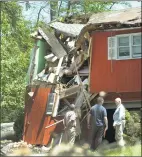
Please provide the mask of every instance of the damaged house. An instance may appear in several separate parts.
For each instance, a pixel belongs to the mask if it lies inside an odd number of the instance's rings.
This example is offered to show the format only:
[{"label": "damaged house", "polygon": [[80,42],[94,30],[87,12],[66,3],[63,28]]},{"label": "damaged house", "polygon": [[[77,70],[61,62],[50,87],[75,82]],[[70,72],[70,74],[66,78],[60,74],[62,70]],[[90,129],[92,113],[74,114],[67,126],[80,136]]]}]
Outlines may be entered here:
[{"label": "damaged house", "polygon": [[87,24],[67,24],[59,22],[53,22],[45,28],[40,28],[30,36],[36,41],[31,54],[30,64],[28,72],[28,84],[26,88],[25,107],[25,120],[24,125],[23,140],[31,144],[35,144],[46,145],[52,143],[60,143],[64,140],[63,133],[63,122],[62,120],[71,103],[74,103],[76,107],[77,121],[77,132],[80,138],[88,141],[89,132],[86,126],[86,116],[94,102],[95,99],[100,91],[104,91],[107,93],[104,106],[107,108],[108,113],[109,127],[106,138],[110,142],[114,141],[112,125],[112,117],[115,107],[113,102],[116,97],[120,97],[127,108],[140,108],[141,100],[141,18],[141,8],[133,8],[125,10],[107,12],[105,13],[98,13],[91,16]]}]

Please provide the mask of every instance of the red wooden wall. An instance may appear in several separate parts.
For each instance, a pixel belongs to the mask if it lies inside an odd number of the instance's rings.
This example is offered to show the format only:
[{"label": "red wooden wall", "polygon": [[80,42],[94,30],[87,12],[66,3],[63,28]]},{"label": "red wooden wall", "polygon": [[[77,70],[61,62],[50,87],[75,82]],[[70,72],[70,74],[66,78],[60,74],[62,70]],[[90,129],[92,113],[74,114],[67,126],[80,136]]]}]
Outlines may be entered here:
[{"label": "red wooden wall", "polygon": [[96,32],[92,33],[92,59],[91,63],[90,84],[90,92],[92,93],[102,91],[102,90],[108,92],[140,92],[141,90],[141,59],[118,60],[113,60],[112,63],[112,67],[113,71],[111,73],[111,60],[108,60],[108,39],[111,35],[115,35],[133,33],[137,33],[142,31],[140,29],[136,29],[134,30],[126,30],[106,32]]},{"label": "red wooden wall", "polygon": [[53,126],[47,129],[45,127],[54,123],[55,123],[55,119],[58,120],[62,119],[64,117],[58,117],[54,118],[50,116],[45,114],[46,113],[47,101],[49,92],[50,94],[51,89],[49,88],[35,88],[34,90],[33,88],[34,94],[33,98],[30,98],[26,92],[25,110],[25,120],[24,125],[23,140],[30,144],[39,144],[44,145],[48,144],[51,139],[51,133],[55,132],[58,133],[63,129],[63,124],[60,124],[62,123]]}]

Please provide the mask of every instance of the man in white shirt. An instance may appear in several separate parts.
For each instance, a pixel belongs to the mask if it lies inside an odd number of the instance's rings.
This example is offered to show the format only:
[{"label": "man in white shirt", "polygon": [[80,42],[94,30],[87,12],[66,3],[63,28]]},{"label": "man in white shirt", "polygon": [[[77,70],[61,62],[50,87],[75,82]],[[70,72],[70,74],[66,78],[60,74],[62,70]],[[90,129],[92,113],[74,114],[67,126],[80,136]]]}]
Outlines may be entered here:
[{"label": "man in white shirt", "polygon": [[125,125],[125,107],[122,105],[121,100],[120,98],[117,98],[115,99],[116,109],[113,115],[113,119],[114,121],[113,126],[115,129],[115,137],[116,141],[119,146],[124,146],[123,133],[123,132]]},{"label": "man in white shirt", "polygon": [[64,118],[65,129],[66,139],[69,144],[74,144],[76,135],[76,120],[75,105],[73,104],[71,104],[70,108],[71,110],[67,112]]}]

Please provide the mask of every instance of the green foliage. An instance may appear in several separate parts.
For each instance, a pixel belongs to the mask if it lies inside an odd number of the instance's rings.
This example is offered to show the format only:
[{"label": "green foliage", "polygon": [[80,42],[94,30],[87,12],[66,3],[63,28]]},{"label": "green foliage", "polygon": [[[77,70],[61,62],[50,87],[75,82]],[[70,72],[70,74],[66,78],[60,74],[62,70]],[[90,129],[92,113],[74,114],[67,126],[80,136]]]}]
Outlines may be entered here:
[{"label": "green foliage", "polygon": [[126,110],[126,126],[124,132],[126,135],[125,134],[125,139],[129,140],[130,144],[133,145],[138,141],[141,139],[141,130],[140,115],[139,117],[138,113],[134,112],[131,113]]},{"label": "green foliage", "polygon": [[[25,6],[27,10],[35,10],[36,7],[37,13],[37,20],[36,24],[38,27],[40,21],[44,20],[42,15],[50,11],[51,21],[57,20],[62,22],[66,21],[65,18],[72,16],[76,16],[83,15],[85,19],[88,17],[85,17],[89,14],[95,13],[112,10],[112,6],[122,5],[123,6],[129,7],[131,6],[128,2],[124,2],[116,1],[115,2],[109,1],[106,2],[102,1],[98,2],[94,0],[80,0],[76,1],[62,0],[47,0],[49,1],[45,1],[40,4],[40,8],[38,11],[35,4],[34,5],[28,2],[25,3]],[[37,2],[32,2],[35,3]]]},{"label": "green foliage", "polygon": [[141,145],[136,145],[134,146],[129,146],[122,148],[118,148],[106,150],[104,153],[104,156],[141,156]]},{"label": "green foliage", "polygon": [[82,147],[75,145],[68,145],[63,143],[59,147],[58,145],[51,150],[48,155],[49,156],[122,156],[120,155],[125,156],[140,156],[141,154],[141,146],[142,145],[138,144],[134,146],[129,146],[121,148],[119,147],[120,148],[115,148],[105,149],[105,150],[101,148],[100,149],[99,151],[95,151],[93,152],[90,150],[88,145],[86,144],[80,146]]},{"label": "green foliage", "polygon": [[16,137],[16,139],[19,140],[17,141],[22,140],[23,129],[24,123],[24,112],[23,108],[20,108],[17,113],[16,119],[14,125],[14,129]]},{"label": "green foliage", "polygon": [[[119,4],[124,5],[130,7],[131,5],[127,2],[114,2],[110,1],[104,2],[97,2],[93,0],[81,0],[74,3],[69,3],[69,1],[66,2],[66,6],[64,3],[64,5],[62,4],[58,9],[58,3],[53,1],[51,4],[51,9],[53,13],[54,11],[54,19],[55,17],[57,18],[58,16],[59,20],[62,16],[74,15],[78,15],[91,13],[95,13],[111,10],[112,6]],[[59,2],[63,2],[63,0],[59,0]]]},{"label": "green foliage", "polygon": [[83,0],[83,2],[81,6],[81,8],[82,12],[89,13],[94,13],[106,11],[111,9],[112,7],[113,6],[118,4],[125,5],[130,7],[130,4],[127,2],[114,2],[110,1],[102,2],[96,2],[93,0]]},{"label": "green foliage", "polygon": [[29,54],[32,44],[31,46],[30,31],[30,23],[29,23],[23,19],[22,14],[22,10],[20,6],[15,2],[1,2],[1,10],[2,26],[1,30],[2,34],[1,47],[1,79],[1,91],[2,89],[1,98],[1,122],[8,122],[13,121],[15,120],[17,115],[17,111],[23,107],[24,103],[25,81],[25,77],[28,69],[29,61]]}]

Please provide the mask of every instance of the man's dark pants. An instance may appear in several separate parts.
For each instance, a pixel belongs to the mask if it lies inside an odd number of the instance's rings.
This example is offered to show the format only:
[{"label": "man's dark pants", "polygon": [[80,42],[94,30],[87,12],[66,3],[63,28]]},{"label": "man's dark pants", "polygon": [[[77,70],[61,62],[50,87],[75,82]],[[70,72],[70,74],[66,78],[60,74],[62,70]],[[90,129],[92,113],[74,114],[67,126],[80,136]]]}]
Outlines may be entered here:
[{"label": "man's dark pants", "polygon": [[94,150],[101,144],[104,131],[104,126],[93,126],[91,129],[91,137],[90,135],[91,141],[91,147],[90,145],[91,150]]}]

